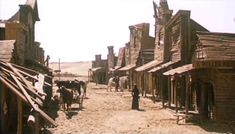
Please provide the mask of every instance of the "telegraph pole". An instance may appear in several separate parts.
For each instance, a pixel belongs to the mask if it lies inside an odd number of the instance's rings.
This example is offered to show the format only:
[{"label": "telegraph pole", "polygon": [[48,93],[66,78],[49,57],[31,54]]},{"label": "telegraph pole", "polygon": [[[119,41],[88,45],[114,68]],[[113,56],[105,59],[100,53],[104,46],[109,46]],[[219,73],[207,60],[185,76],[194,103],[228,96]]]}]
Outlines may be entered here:
[{"label": "telegraph pole", "polygon": [[60,59],[59,57],[58,67],[59,67],[58,71],[59,69],[58,73],[59,71],[59,81],[60,79],[60,74],[61,70],[60,65]]}]

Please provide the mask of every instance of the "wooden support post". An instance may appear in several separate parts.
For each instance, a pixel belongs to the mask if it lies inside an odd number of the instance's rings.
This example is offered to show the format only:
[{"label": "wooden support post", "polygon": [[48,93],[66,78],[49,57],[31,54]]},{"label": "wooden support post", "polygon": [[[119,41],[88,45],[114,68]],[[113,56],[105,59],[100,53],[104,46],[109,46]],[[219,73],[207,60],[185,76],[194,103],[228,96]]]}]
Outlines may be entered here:
[{"label": "wooden support post", "polygon": [[31,128],[33,133],[34,134],[39,134],[40,130],[39,121],[39,113],[34,111],[35,110],[31,109],[31,112],[28,118],[27,123]]},{"label": "wooden support post", "polygon": [[163,80],[163,76],[159,76],[161,77],[160,80],[161,86],[160,87],[162,100],[162,107],[164,108],[165,107],[164,102],[164,93],[163,88],[164,86],[162,78]]},{"label": "wooden support post", "polygon": [[187,116],[189,109],[189,89],[190,79],[189,81],[190,77],[191,76],[187,75],[185,77],[186,88],[186,92],[185,105],[185,113]]},{"label": "wooden support post", "polygon": [[5,100],[5,90],[3,85],[0,81],[0,108],[1,106],[0,111],[1,109],[0,114],[1,114],[0,117],[0,123],[1,125],[0,128],[1,126],[0,133],[4,134],[5,132],[6,134],[5,129],[6,129],[5,126],[6,125],[5,120],[4,110]]},{"label": "wooden support post", "polygon": [[177,86],[178,82],[176,77],[175,86],[174,85],[175,89],[175,98],[176,96],[175,101],[175,108],[177,114],[178,112],[178,101],[179,99],[177,91]]},{"label": "wooden support post", "polygon": [[17,122],[17,134],[22,134],[22,129],[23,131],[22,127],[23,129],[23,107],[22,103],[23,105],[22,100],[18,95],[17,100],[18,108],[18,112],[17,119],[18,117]]},{"label": "wooden support post", "polygon": [[171,76],[170,81],[171,79],[171,97],[170,95],[171,99],[171,103],[174,103],[174,76]]},{"label": "wooden support post", "polygon": [[40,132],[40,128],[39,121],[40,123],[39,117],[39,113],[37,112],[35,112],[34,116],[35,114],[35,121],[36,119],[35,126],[35,133],[33,134],[39,134]]},{"label": "wooden support post", "polygon": [[172,77],[168,76],[168,106],[170,109],[171,105],[171,78]]}]

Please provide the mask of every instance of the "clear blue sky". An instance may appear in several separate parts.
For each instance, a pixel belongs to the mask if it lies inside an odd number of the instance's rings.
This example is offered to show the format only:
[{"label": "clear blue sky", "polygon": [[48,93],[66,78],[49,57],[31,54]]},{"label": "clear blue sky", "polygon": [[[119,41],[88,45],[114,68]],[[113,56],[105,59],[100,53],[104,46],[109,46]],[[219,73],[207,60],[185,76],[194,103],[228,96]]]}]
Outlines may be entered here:
[{"label": "clear blue sky", "polygon": [[[150,35],[153,36],[154,22],[152,0],[38,0],[38,6],[40,21],[36,23],[36,41],[39,41],[46,52],[51,57],[51,61],[58,61],[59,57],[63,61],[85,61],[94,60],[96,54],[102,54],[103,59],[107,57],[107,46],[113,45],[115,53],[117,54],[119,48],[124,46],[129,40],[130,35],[128,26],[139,23],[145,22],[150,23],[151,29]],[[215,32],[222,32],[235,33],[235,0],[168,0],[169,8],[174,10],[174,14],[179,10],[191,10],[191,18],[209,30]],[[0,0],[0,19],[7,19],[19,9],[18,5],[25,2],[25,0]],[[155,0],[156,3],[159,3],[159,0]]]}]

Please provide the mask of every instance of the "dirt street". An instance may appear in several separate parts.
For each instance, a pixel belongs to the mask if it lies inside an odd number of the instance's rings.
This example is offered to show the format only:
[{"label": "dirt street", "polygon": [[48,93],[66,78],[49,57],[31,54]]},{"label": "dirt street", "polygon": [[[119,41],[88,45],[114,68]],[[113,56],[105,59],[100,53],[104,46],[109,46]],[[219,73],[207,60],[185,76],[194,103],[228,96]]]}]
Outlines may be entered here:
[{"label": "dirt street", "polygon": [[167,133],[184,134],[189,134],[222,133],[231,133],[229,128],[227,125],[210,122],[205,122],[202,127],[198,124],[194,125],[190,124],[186,124],[176,125],[176,116],[173,116],[173,111],[169,109],[161,109],[161,103],[153,103],[150,99],[141,97],[140,100],[140,111],[135,110],[131,110],[131,100],[132,98],[130,92],[126,91],[122,92],[106,92],[105,85],[99,85],[97,86],[91,82],[88,86],[87,96],[88,98],[84,100],[83,109],[79,111],[78,104],[73,104],[72,109],[67,117],[63,111],[58,111],[59,116],[56,119],[58,126],[54,128],[50,128],[50,131],[54,134],[75,134],[79,133],[84,134],[111,134],[122,133],[133,134],[137,133],[144,134],[163,134]]}]

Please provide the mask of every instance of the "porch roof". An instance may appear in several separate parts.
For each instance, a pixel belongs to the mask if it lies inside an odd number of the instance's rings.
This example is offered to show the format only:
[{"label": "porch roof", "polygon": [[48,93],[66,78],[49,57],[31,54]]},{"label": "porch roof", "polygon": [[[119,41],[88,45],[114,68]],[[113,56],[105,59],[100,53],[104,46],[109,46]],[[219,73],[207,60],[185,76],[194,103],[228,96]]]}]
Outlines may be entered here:
[{"label": "porch roof", "polygon": [[92,68],[91,71],[94,72],[95,72],[102,69],[102,67],[95,67],[97,68]]},{"label": "porch roof", "polygon": [[187,72],[194,69],[192,64],[188,64],[181,66],[174,69],[172,69],[163,73],[163,75],[170,75],[181,74],[185,72]]},{"label": "porch roof", "polygon": [[120,66],[115,66],[114,68],[110,68],[109,71],[113,71],[113,72],[118,70],[118,69],[122,67]]},{"label": "porch roof", "polygon": [[161,63],[162,62],[156,61],[158,60],[155,60],[151,61],[135,69],[137,72],[144,71],[153,67]]},{"label": "porch roof", "polygon": [[156,67],[148,71],[148,72],[153,73],[157,71],[165,68],[179,62],[180,61],[171,61],[167,62]]},{"label": "porch roof", "polygon": [[121,71],[126,71],[131,69],[137,66],[135,65],[137,64],[130,64],[128,65],[127,65],[119,69]]}]

